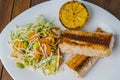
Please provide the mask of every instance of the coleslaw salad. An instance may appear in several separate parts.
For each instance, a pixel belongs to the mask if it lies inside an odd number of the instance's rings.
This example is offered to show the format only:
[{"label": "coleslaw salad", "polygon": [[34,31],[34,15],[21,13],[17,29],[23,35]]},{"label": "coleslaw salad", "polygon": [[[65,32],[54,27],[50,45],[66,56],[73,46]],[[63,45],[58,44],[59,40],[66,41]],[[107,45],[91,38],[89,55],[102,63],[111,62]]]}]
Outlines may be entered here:
[{"label": "coleslaw salad", "polygon": [[35,69],[41,69],[44,74],[47,75],[54,74],[58,71],[60,66],[62,62],[63,57],[60,52],[58,47],[59,39],[61,33],[61,29],[57,27],[53,24],[53,21],[49,22],[42,16],[38,16],[35,22],[34,23],[30,23],[23,27],[16,26],[16,31],[11,31],[10,36],[11,39],[10,44],[11,48],[13,52],[11,56],[12,58],[16,60],[16,66],[22,69],[26,67],[26,66],[30,66],[34,68]]}]

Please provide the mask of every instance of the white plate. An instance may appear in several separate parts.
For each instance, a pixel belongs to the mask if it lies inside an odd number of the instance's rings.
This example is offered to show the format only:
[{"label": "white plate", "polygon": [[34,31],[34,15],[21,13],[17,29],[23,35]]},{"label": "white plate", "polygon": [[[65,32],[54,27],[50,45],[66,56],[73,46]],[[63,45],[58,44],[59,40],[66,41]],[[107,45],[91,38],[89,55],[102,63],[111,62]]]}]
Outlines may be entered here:
[{"label": "white plate", "polygon": [[23,70],[17,68],[15,64],[15,61],[10,59],[8,56],[12,53],[10,48],[9,47],[8,43],[10,40],[10,36],[9,38],[10,31],[15,29],[15,25],[20,25],[18,26],[24,25],[28,23],[33,22],[37,16],[37,15],[41,14],[45,15],[46,18],[50,20],[54,18],[54,17],[56,18],[55,23],[56,24],[63,28],[58,18],[58,14],[60,6],[65,2],[69,0],[52,0],[54,1],[50,1],[40,4],[39,4],[27,10],[18,16],[9,23],[1,33],[0,40],[0,57],[3,64],[11,76],[16,80],[120,80],[120,44],[119,40],[120,30],[120,21],[112,15],[106,11],[99,7],[95,5],[88,2],[84,1],[83,2],[87,7],[89,11],[90,15],[88,22],[84,29],[85,30],[92,31],[99,27],[103,28],[106,31],[111,32],[115,34],[115,45],[113,49],[112,53],[110,56],[99,60],[97,64],[93,67],[85,77],[81,79],[78,79],[74,73],[63,64],[64,70],[63,72],[59,72],[55,75],[51,76],[43,76],[40,72],[39,70],[35,71],[32,71],[27,68]]}]

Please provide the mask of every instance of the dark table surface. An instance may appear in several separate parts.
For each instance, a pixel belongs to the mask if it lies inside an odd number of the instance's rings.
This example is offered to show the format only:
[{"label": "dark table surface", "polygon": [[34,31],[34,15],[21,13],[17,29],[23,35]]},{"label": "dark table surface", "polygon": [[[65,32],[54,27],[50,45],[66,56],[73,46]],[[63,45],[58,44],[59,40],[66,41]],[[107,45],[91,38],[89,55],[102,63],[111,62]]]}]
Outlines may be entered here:
[{"label": "dark table surface", "polygon": [[[2,31],[5,26],[16,16],[18,15],[25,10],[29,8],[42,2],[48,1],[46,0],[0,0],[0,31]],[[120,20],[120,0],[85,0],[87,1],[95,4],[105,9],[111,13]],[[2,64],[0,60],[0,80],[13,80],[13,79],[8,73]]]}]

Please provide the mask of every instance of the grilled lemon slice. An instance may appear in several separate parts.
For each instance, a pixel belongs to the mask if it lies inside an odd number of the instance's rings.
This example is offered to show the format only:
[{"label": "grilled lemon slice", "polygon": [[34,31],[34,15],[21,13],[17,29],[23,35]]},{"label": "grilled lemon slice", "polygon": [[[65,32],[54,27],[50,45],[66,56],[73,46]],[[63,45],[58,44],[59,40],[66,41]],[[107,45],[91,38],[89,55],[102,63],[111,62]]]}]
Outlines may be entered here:
[{"label": "grilled lemon slice", "polygon": [[62,5],[62,7],[60,9],[59,14],[59,18],[61,22],[66,28],[71,29],[75,29],[82,28],[84,26],[88,19],[88,11],[84,4],[80,3],[82,2],[76,1],[70,1]]}]

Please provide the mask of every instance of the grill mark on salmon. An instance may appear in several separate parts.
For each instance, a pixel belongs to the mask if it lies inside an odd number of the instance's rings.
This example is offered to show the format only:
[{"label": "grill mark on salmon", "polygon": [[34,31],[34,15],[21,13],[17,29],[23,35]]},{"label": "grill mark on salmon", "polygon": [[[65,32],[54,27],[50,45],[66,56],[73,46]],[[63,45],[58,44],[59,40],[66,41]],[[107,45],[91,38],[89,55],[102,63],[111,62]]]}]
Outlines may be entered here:
[{"label": "grill mark on salmon", "polygon": [[[109,47],[110,41],[112,37],[112,35],[108,35],[105,37],[104,35],[98,34],[100,35],[98,36],[95,35],[99,35],[95,33],[96,34],[92,33],[94,34],[89,33],[91,34],[87,33],[85,33],[86,35],[87,36],[83,35],[79,35],[67,33],[65,33],[60,36],[72,39],[79,41],[91,43],[96,44],[103,45]],[[103,37],[104,37],[104,38],[103,39]]]}]

